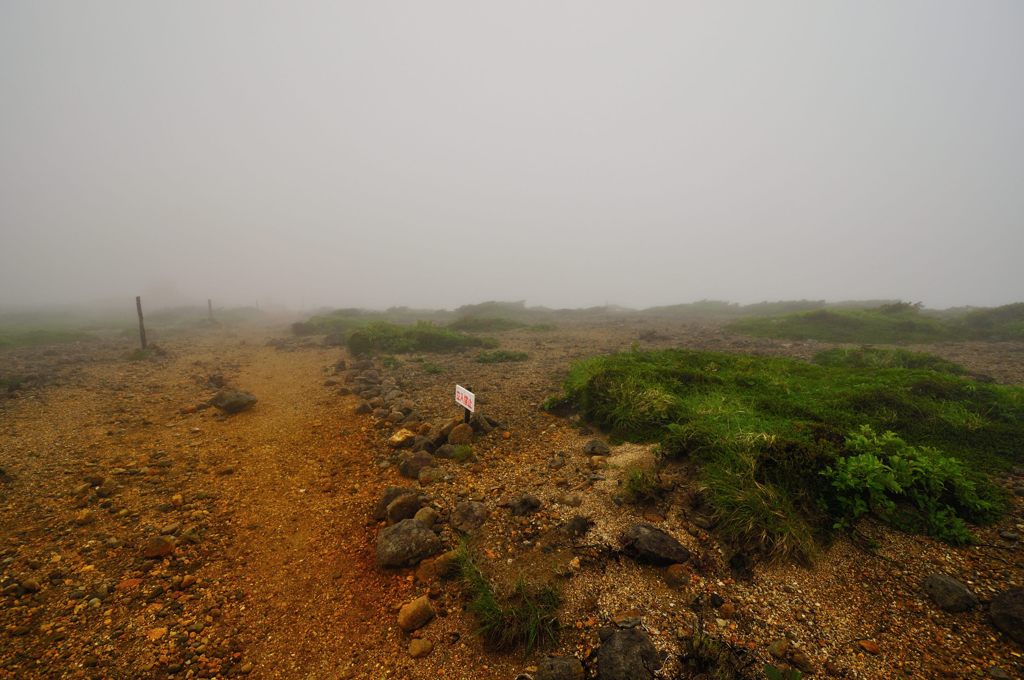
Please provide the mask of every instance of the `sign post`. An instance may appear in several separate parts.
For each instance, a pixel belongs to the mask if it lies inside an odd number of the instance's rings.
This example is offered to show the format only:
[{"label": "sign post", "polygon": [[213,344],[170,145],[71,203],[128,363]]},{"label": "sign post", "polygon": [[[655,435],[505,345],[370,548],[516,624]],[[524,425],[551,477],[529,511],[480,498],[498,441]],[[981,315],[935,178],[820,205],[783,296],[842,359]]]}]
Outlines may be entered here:
[{"label": "sign post", "polygon": [[464,387],[457,384],[455,391],[455,402],[464,408],[464,422],[468,423],[471,417],[471,413],[475,411],[475,394],[471,391],[471,387]]}]

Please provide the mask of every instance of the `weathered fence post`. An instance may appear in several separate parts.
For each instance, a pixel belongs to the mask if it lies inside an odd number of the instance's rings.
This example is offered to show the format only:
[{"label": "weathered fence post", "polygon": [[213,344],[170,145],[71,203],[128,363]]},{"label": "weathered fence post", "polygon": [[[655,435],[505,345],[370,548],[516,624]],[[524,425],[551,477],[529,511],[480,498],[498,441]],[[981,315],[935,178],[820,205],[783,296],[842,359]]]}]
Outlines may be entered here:
[{"label": "weathered fence post", "polygon": [[212,300],[208,298],[208,312],[209,320],[212,321],[213,319],[212,304]]},{"label": "weathered fence post", "polygon": [[136,295],[136,303],[139,322],[139,330],[141,347],[144,351],[147,347],[146,333],[144,327],[142,307],[141,302],[141,297]]}]

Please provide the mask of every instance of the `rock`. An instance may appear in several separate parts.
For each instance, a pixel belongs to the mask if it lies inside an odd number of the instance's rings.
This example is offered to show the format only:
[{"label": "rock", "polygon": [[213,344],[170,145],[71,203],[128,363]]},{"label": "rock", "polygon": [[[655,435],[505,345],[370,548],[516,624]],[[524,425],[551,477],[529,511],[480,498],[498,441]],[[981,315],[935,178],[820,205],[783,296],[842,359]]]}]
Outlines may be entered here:
[{"label": "rock", "polygon": [[415,577],[418,582],[426,584],[432,583],[453,575],[458,571],[457,555],[457,551],[452,550],[441,554],[434,558],[427,559],[421,562],[417,569]]},{"label": "rock", "polygon": [[566,522],[562,527],[565,533],[572,538],[578,538],[583,536],[590,530],[594,523],[590,518],[580,515],[576,515]]},{"label": "rock", "polygon": [[415,440],[417,435],[409,429],[402,428],[395,432],[388,440],[388,445],[393,448],[404,448],[411,447]]},{"label": "rock", "polygon": [[1003,592],[996,596],[990,603],[989,612],[994,626],[1019,644],[1024,644],[1024,588],[1016,587]]},{"label": "rock", "polygon": [[427,506],[421,508],[415,513],[414,518],[428,528],[432,528],[440,519],[440,514],[432,507]]},{"label": "rock", "polygon": [[378,521],[386,519],[388,505],[400,496],[407,494],[418,495],[418,492],[414,489],[406,487],[388,487],[375,506],[372,517]]},{"label": "rock", "polygon": [[536,496],[527,493],[520,496],[509,504],[512,515],[517,516],[524,516],[532,514],[538,510],[541,506],[541,502]]},{"label": "rock", "polygon": [[486,434],[490,433],[494,428],[490,421],[485,417],[478,413],[475,413],[470,419],[469,425],[474,431]]},{"label": "rock", "polygon": [[371,413],[373,409],[367,401],[364,400],[359,402],[356,406],[353,411],[355,415],[362,415]]},{"label": "rock", "polygon": [[435,533],[415,519],[407,519],[379,530],[376,544],[377,564],[382,567],[393,567],[414,566],[423,559],[441,552],[442,546],[440,539]]},{"label": "rock", "polygon": [[421,486],[428,486],[445,479],[445,473],[440,468],[434,467],[425,467],[419,471],[418,479]]},{"label": "rock", "polygon": [[397,621],[400,628],[407,633],[414,631],[426,625],[434,616],[434,610],[427,595],[423,595],[403,605],[399,611]]},{"label": "rock", "polygon": [[1000,537],[1004,540],[1010,542],[1016,542],[1020,540],[1019,534],[1006,530],[1000,532]]},{"label": "rock", "polygon": [[144,557],[148,559],[155,559],[164,557],[172,553],[175,548],[175,539],[171,536],[162,535],[153,537],[147,540],[142,552]]},{"label": "rock", "polygon": [[803,673],[807,675],[813,675],[817,669],[807,654],[802,651],[796,651],[790,655],[790,663],[797,668]]},{"label": "rock", "polygon": [[873,655],[877,655],[880,653],[880,649],[879,645],[875,642],[871,640],[859,640],[859,646],[866,652]]},{"label": "rock", "polygon": [[458,423],[449,433],[447,439],[447,443],[455,446],[469,444],[472,442],[473,430],[471,426],[465,423]]},{"label": "rock", "polygon": [[413,518],[424,504],[426,499],[418,494],[401,494],[387,506],[386,514],[386,518],[389,524],[395,524],[403,520]]},{"label": "rock", "polygon": [[665,580],[668,585],[675,587],[686,585],[689,583],[690,574],[687,568],[682,564],[676,563],[668,566],[665,572]]},{"label": "rock", "polygon": [[790,649],[790,643],[788,639],[782,638],[771,641],[766,648],[771,656],[778,659],[785,659]]},{"label": "rock", "polygon": [[75,514],[74,522],[78,525],[82,526],[94,523],[96,519],[95,513],[89,509],[84,509]]},{"label": "rock", "polygon": [[602,680],[650,680],[654,678],[654,673],[663,665],[660,656],[644,630],[638,626],[614,631],[602,642],[597,654],[597,679]]},{"label": "rock", "polygon": [[430,654],[433,649],[433,644],[429,639],[423,638],[417,638],[410,641],[409,648],[409,653],[410,657],[416,659],[424,657]]},{"label": "rock", "polygon": [[932,574],[927,576],[923,583],[924,590],[940,609],[947,612],[962,612],[972,608],[978,604],[978,599],[965,584],[949,576],[941,574]]},{"label": "rock", "polygon": [[430,453],[422,451],[409,452],[401,454],[398,461],[398,471],[404,476],[414,479],[418,479],[421,470],[427,467],[436,465],[436,461]]},{"label": "rock", "polygon": [[649,524],[639,523],[629,528],[622,537],[623,548],[626,553],[641,561],[645,561],[653,564],[664,565],[675,563],[683,563],[690,559],[690,551],[683,546],[675,539],[664,531]]},{"label": "rock", "polygon": [[563,505],[569,507],[579,507],[582,503],[582,498],[580,495],[571,493],[557,496],[552,500],[556,504]]},{"label": "rock", "polygon": [[999,667],[991,667],[988,671],[988,676],[993,680],[1012,680],[1012,675],[1007,671]]},{"label": "rock", "polygon": [[584,453],[590,456],[606,456],[610,454],[610,448],[608,444],[598,439],[591,439],[584,445],[583,449]]},{"label": "rock", "polygon": [[234,414],[249,409],[257,402],[257,398],[250,393],[238,390],[222,389],[210,401],[211,405],[228,414]]},{"label": "rock", "polygon": [[450,518],[450,523],[453,528],[463,533],[469,533],[480,528],[490,514],[487,508],[483,503],[472,501],[464,501],[457,504]]},{"label": "rock", "polygon": [[38,593],[41,589],[41,584],[37,579],[29,577],[31,578],[22,579],[19,583],[20,587],[26,592],[31,593]]},{"label": "rock", "polygon": [[580,661],[575,657],[549,657],[541,661],[538,665],[537,671],[533,678],[536,680],[583,680],[584,676],[584,670]]}]

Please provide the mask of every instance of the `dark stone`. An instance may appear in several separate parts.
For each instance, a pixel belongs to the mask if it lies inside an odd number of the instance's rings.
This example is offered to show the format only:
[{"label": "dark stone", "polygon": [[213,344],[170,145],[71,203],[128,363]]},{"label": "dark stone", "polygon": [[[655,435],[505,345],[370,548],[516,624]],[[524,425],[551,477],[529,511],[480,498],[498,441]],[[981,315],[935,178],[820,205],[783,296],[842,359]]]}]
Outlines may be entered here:
[{"label": "dark stone", "polygon": [[674,538],[662,530],[649,524],[643,523],[638,523],[629,528],[622,537],[623,548],[626,553],[639,560],[658,565],[665,565],[675,563],[683,563],[690,559],[690,552]]},{"label": "dark stone", "polygon": [[377,564],[382,567],[393,567],[414,566],[424,559],[442,551],[442,545],[439,537],[431,530],[415,519],[405,519],[393,525],[381,529],[377,538],[376,546]]},{"label": "dark stone", "polygon": [[978,604],[978,600],[965,584],[949,576],[940,574],[931,574],[924,579],[923,586],[924,590],[940,609],[947,612],[962,612],[972,608]]},{"label": "dark stone", "polygon": [[584,516],[578,515],[573,517],[564,524],[563,528],[566,534],[571,537],[576,538],[584,536],[593,526],[593,521]]},{"label": "dark stone", "polygon": [[989,613],[995,626],[1001,631],[1019,644],[1024,644],[1024,588],[1018,587],[1010,589],[999,594],[991,601]]},{"label": "dark stone", "polygon": [[580,661],[574,657],[549,657],[540,662],[535,676],[535,680],[583,680],[584,676],[584,670]]},{"label": "dark stone", "polygon": [[487,507],[482,503],[474,501],[465,501],[457,504],[451,515],[450,523],[453,528],[464,533],[469,533],[481,527],[489,515]]},{"label": "dark stone", "polygon": [[655,672],[662,667],[662,660],[647,634],[642,628],[635,627],[617,630],[606,638],[597,652],[598,680],[652,680],[655,676]]},{"label": "dark stone", "polygon": [[541,502],[537,497],[530,494],[524,494],[508,504],[513,516],[524,516],[532,514],[538,510],[541,506]]},{"label": "dark stone", "polygon": [[417,479],[422,469],[426,467],[436,466],[436,462],[433,456],[425,451],[421,450],[413,452],[401,454],[398,461],[398,467],[400,474],[406,477]]},{"label": "dark stone", "polygon": [[415,495],[418,493],[415,489],[404,487],[388,487],[375,506],[372,516],[377,520],[384,520],[387,516],[387,509],[391,502],[403,495],[410,494]]},{"label": "dark stone", "polygon": [[224,412],[230,414],[234,414],[249,409],[257,402],[257,398],[253,394],[238,390],[222,389],[211,399],[210,404]]},{"label": "dark stone", "polygon": [[354,409],[354,413],[358,415],[369,414],[372,410],[372,408],[367,401],[360,401]]},{"label": "dark stone", "polygon": [[588,455],[606,456],[610,454],[610,448],[608,444],[598,439],[591,439],[583,447],[584,452]]},{"label": "dark stone", "polygon": [[405,519],[413,518],[426,501],[424,497],[418,494],[401,494],[387,506],[386,517],[388,523],[394,524]]}]

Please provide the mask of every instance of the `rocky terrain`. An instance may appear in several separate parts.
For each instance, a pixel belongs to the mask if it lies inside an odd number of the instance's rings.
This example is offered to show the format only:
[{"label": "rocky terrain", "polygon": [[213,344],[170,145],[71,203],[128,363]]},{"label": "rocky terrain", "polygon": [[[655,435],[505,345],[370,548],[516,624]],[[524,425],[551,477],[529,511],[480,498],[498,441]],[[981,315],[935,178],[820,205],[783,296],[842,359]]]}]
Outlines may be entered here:
[{"label": "rocky terrain", "polygon": [[[0,355],[2,373],[32,377],[0,400],[0,677],[175,678],[249,676],[255,678],[637,678],[714,677],[712,660],[759,678],[766,663],[816,677],[1021,677],[1024,633],[1022,550],[1024,475],[1003,480],[1015,497],[1013,510],[997,526],[978,528],[979,545],[955,547],[865,521],[857,529],[864,541],[837,540],[813,566],[762,563],[720,544],[692,471],[682,462],[658,470],[658,498],[635,504],[626,495],[626,470],[655,470],[649,447],[612,444],[587,423],[541,411],[574,358],[629,348],[677,346],[808,358],[824,346],[734,337],[714,326],[606,323],[496,333],[503,348],[527,353],[525,362],[484,364],[473,353],[356,359],[315,339],[212,329],[160,342],[166,353],[130,361],[127,340],[7,351]],[[462,547],[501,594],[518,580],[558,592],[558,636],[553,645],[531,651],[497,652],[477,633],[480,621],[469,609],[466,582],[455,573]],[[1011,343],[961,343],[923,347],[1001,382],[1024,384],[1024,347]],[[453,399],[455,383],[474,388],[478,411],[467,425]]]}]

